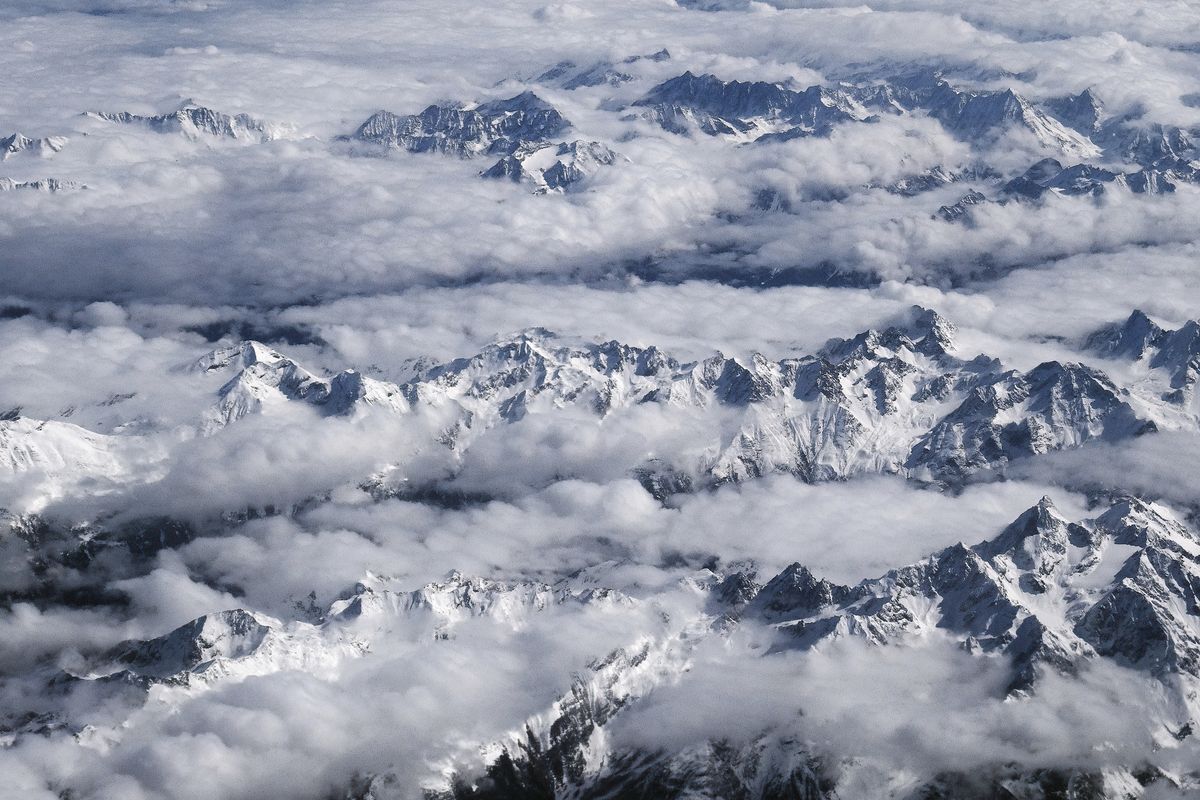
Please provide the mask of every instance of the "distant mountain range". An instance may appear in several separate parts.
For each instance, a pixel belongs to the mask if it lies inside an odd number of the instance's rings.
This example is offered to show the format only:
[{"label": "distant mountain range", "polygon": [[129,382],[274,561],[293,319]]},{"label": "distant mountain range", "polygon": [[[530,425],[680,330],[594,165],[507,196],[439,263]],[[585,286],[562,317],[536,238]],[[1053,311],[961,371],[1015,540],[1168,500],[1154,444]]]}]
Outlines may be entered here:
[{"label": "distant mountain range", "polygon": [[[976,208],[992,203],[1041,201],[1050,195],[1095,197],[1111,190],[1160,195],[1200,180],[1200,159],[1195,130],[1130,117],[1107,115],[1102,101],[1091,91],[1034,102],[1010,88],[979,90],[958,87],[933,68],[803,88],[784,83],[729,80],[688,71],[661,82],[630,103],[609,103],[629,124],[644,120],[673,134],[724,137],[735,143],[761,144],[828,135],[842,126],[874,123],[885,117],[929,117],[974,149],[978,163],[966,168],[937,167],[882,188],[907,197],[958,182],[972,187],[956,202],[943,205],[936,215],[949,222],[969,221]],[[372,152],[439,153],[463,158],[492,157],[499,159],[479,172],[482,177],[509,179],[542,194],[581,190],[599,170],[628,160],[603,141],[566,137],[575,126],[551,103],[531,89],[503,99],[430,105],[418,113],[376,112],[342,140]],[[120,112],[87,112],[91,118],[200,139],[261,143],[295,135],[291,125],[266,122],[244,113],[232,115],[188,102],[159,116]],[[666,50],[587,66],[564,61],[526,81],[561,92],[634,85],[646,64],[659,68],[672,61]],[[1023,136],[1049,155],[1021,173],[996,169],[988,161],[1005,136]],[[2,159],[21,153],[53,154],[67,145],[67,137],[53,136],[34,140],[15,133],[0,141]],[[7,186],[55,190],[73,185],[66,180],[12,183]],[[763,200],[760,208],[782,211],[777,204]],[[625,136],[639,135],[635,126]]]}]

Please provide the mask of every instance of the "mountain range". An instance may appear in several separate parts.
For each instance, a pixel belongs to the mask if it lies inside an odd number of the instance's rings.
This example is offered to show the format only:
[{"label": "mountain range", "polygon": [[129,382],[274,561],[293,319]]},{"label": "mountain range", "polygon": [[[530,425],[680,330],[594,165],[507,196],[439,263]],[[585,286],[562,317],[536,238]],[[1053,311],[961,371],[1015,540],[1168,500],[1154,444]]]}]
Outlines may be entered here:
[{"label": "mountain range", "polygon": [[[1166,194],[1200,179],[1195,130],[1152,122],[1129,114],[1112,117],[1092,90],[1034,101],[1011,89],[975,89],[953,84],[937,70],[921,69],[879,77],[854,76],[856,80],[803,87],[777,82],[724,80],[710,73],[685,72],[661,82],[631,101],[606,100],[627,122],[646,121],[673,134],[725,137],[735,143],[768,143],[808,137],[825,137],[843,125],[879,122],[882,117],[929,117],[972,148],[977,164],[956,168],[936,167],[883,188],[907,197],[958,182],[971,186],[959,200],[942,206],[935,216],[950,222],[969,221],[976,208],[990,203],[1041,202],[1048,196],[1094,197],[1116,190],[1142,194]],[[627,160],[602,141],[564,136],[575,127],[553,104],[529,89],[507,98],[430,105],[418,113],[375,112],[343,141],[375,154],[398,150],[413,153],[442,153],[462,158],[497,157],[480,175],[525,184],[538,195],[578,190],[599,170]],[[88,112],[87,117],[189,137],[260,143],[294,135],[293,126],[265,122],[247,114],[231,115],[185,101],[177,110],[156,116],[124,112]],[[564,91],[602,87],[615,90],[640,80],[633,67],[668,65],[672,56],[665,51],[584,66],[564,61],[526,81]],[[1030,140],[1048,155],[1021,172],[991,166],[992,151],[1014,133]],[[63,135],[33,140],[15,133],[0,142],[3,159],[25,151],[52,155],[68,143]],[[66,180],[6,183],[7,188],[62,189],[75,185]],[[780,210],[777,203],[758,203],[763,209]]]},{"label": "mountain range", "polygon": [[156,133],[167,134],[179,134],[194,140],[206,137],[252,143],[260,143],[288,137],[292,131],[291,126],[263,121],[244,113],[232,115],[192,103],[188,101],[172,112],[155,115],[142,115],[125,111],[117,112],[86,112],[86,116],[115,124],[142,126]]},{"label": "mountain range", "polygon": [[[1092,519],[1073,523],[1061,516],[1047,497],[994,537],[969,547],[960,543],[913,564],[849,587],[818,578],[797,562],[761,585],[746,571],[695,579],[695,585],[711,596],[708,636],[726,636],[744,626],[768,625],[775,644],[757,657],[770,659],[786,652],[820,649],[837,640],[861,640],[873,647],[912,647],[929,638],[946,637],[974,658],[1004,662],[1012,678],[1003,691],[1013,703],[1040,704],[1039,683],[1050,673],[1075,678],[1097,660],[1112,661],[1158,685],[1170,700],[1155,736],[1166,753],[1193,736],[1200,657],[1200,537],[1163,507],[1124,498]],[[1095,769],[1048,764],[1037,770],[997,762],[971,773],[948,771],[934,775],[874,774],[868,756],[832,758],[798,729],[768,730],[745,741],[718,739],[660,751],[612,749],[605,731],[615,717],[638,713],[638,699],[654,696],[655,685],[626,693],[606,671],[614,664],[631,673],[670,673],[669,662],[684,670],[657,685],[688,681],[684,638],[608,659],[593,675],[580,677],[554,708],[513,733],[483,770],[453,777],[447,786],[426,796],[451,798],[610,797],[817,799],[864,793],[909,798],[950,797],[1139,797],[1154,785],[1192,792],[1200,785],[1200,773],[1179,774],[1146,762]],[[387,779],[377,779],[352,797],[390,798]]]},{"label": "mountain range", "polygon": [[[916,306],[888,327],[830,341],[815,354],[773,360],[757,353],[747,360],[718,354],[685,363],[656,347],[565,339],[538,328],[500,339],[473,356],[417,368],[413,378],[398,384],[351,369],[322,377],[262,343],[244,342],[210,352],[180,370],[218,388],[206,411],[189,426],[195,435],[213,436],[244,418],[295,404],[327,417],[369,420],[396,416],[417,421],[426,432],[412,453],[436,454],[447,470],[438,477],[410,473],[406,457],[379,453],[388,466],[363,480],[377,493],[409,492],[431,480],[449,486],[472,457],[472,447],[527,419],[581,418],[615,430],[651,410],[668,425],[645,437],[643,451],[623,467],[657,497],[785,472],[812,483],[875,473],[898,474],[919,482],[954,487],[1006,472],[1010,463],[1095,442],[1117,442],[1161,430],[1196,430],[1200,423],[1196,384],[1200,369],[1200,336],[1195,321],[1176,331],[1165,331],[1140,312],[1079,342],[1080,354],[1094,363],[1047,361],[1022,372],[986,355],[959,354],[952,323],[933,311]],[[135,424],[124,433],[99,434],[63,421],[25,419],[17,409],[0,426],[6,444],[3,464],[11,474],[31,473],[53,483],[64,474],[91,475],[90,463],[112,465],[124,448],[143,457],[153,448],[128,446],[151,434]],[[674,423],[692,425],[688,444],[681,449],[670,433]],[[1119,383],[1100,366],[1115,359],[1131,377]],[[114,473],[136,474],[131,466]]]},{"label": "mountain range", "polygon": [[[1153,733],[1164,756],[1190,744],[1200,705],[1200,535],[1166,507],[1125,496],[1082,520],[1069,520],[1045,497],[1003,529],[972,545],[960,543],[853,585],[832,583],[797,562],[762,580],[753,564],[699,570],[668,591],[692,597],[690,605],[664,604],[643,586],[616,591],[597,584],[597,575],[566,577],[555,583],[451,575],[413,590],[390,578],[369,574],[324,608],[297,602],[295,620],[284,621],[240,608],[207,615],[151,640],[124,642],[63,673],[47,672],[44,679],[60,686],[93,684],[108,692],[144,692],[155,686],[172,687],[174,705],[216,684],[289,670],[332,675],[344,660],[368,658],[389,637],[426,637],[434,648],[467,619],[518,631],[534,616],[567,607],[602,608],[616,617],[658,607],[663,627],[653,635],[631,630],[628,645],[597,657],[585,672],[563,678],[566,691],[549,709],[514,726],[508,739],[480,743],[478,762],[453,764],[422,779],[428,798],[608,797],[721,798],[835,798],[875,783],[875,790],[913,799],[1025,786],[1029,796],[1054,796],[1053,787],[1073,787],[1065,797],[1139,797],[1154,783],[1186,789],[1200,787],[1200,776],[1161,768],[1152,762],[1091,768],[1048,761],[1041,770],[995,762],[978,773],[879,774],[867,752],[835,758],[800,727],[764,730],[744,739],[705,740],[666,750],[629,749],[607,732],[670,687],[686,685],[697,648],[715,640],[735,641],[741,632],[757,631],[770,645],[751,650],[748,658],[771,660],[857,641],[870,648],[918,648],[935,639],[1008,673],[995,700],[1032,705],[1046,702],[1039,689],[1048,679],[1081,680],[1101,661],[1127,671],[1165,698]],[[346,796],[379,799],[404,796],[418,775],[363,775]],[[52,722],[76,729],[88,723],[82,718]],[[34,728],[51,724],[31,711]]]}]

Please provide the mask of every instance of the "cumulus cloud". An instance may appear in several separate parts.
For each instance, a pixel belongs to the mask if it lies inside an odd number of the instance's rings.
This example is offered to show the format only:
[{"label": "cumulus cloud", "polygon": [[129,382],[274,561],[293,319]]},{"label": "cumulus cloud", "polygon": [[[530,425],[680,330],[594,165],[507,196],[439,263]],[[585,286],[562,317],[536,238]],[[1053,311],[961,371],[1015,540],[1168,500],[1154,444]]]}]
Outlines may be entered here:
[{"label": "cumulus cloud", "polygon": [[[9,47],[0,52],[0,135],[66,136],[62,150],[4,158],[0,178],[75,180],[87,189],[0,193],[0,706],[0,794],[84,800],[341,796],[356,777],[391,772],[407,794],[543,713],[593,659],[700,618],[707,570],[756,569],[761,581],[796,561],[836,583],[871,578],[953,544],[988,539],[1047,493],[1067,518],[1086,518],[1095,497],[1130,492],[1196,508],[1196,422],[1174,405],[1161,414],[1175,430],[1022,460],[1001,480],[950,492],[878,476],[812,487],[785,475],[657,501],[629,476],[629,466],[664,454],[696,458],[734,435],[721,408],[683,412],[650,403],[604,418],[567,408],[495,428],[462,454],[432,443],[449,421],[438,411],[328,419],[304,403],[283,403],[206,436],[198,428],[230,374],[183,369],[214,347],[262,339],[322,377],[347,369],[401,383],[422,365],[471,356],[500,336],[537,325],[576,339],[655,345],[684,361],[725,355],[777,359],[816,352],[828,339],[886,325],[916,302],[956,323],[956,355],[988,354],[1021,371],[1047,360],[1086,361],[1130,382],[1150,381],[1145,365],[1102,359],[1081,349],[1087,334],[1140,308],[1172,328],[1198,316],[1196,185],[1153,197],[1125,192],[978,205],[963,223],[936,217],[975,183],[959,181],[908,196],[889,187],[931,172],[991,167],[1008,180],[1045,155],[1076,162],[1027,131],[968,141],[921,112],[838,126],[828,135],[763,142],[669,132],[634,113],[633,101],[683,71],[805,89],[936,68],[961,88],[1012,89],[1038,103],[1091,88],[1109,120],[1197,129],[1195,11],[1182,4],[980,2],[798,0],[610,3],[416,0],[405,4],[194,0],[12,0],[0,9]],[[864,648],[845,640],[811,653],[766,655],[774,635],[747,622],[698,647],[685,672],[621,714],[608,733],[614,746],[656,750],[782,734],[825,756],[867,795],[944,770],[1010,761],[1037,767],[1140,763],[1162,741],[1163,701],[1147,674],[1095,664],[1075,678],[1049,676],[1030,699],[1003,700],[1006,664],[953,650],[935,636],[907,647]],[[402,622],[329,675],[290,670],[196,689],[157,686],[148,694],[62,678],[126,639],[154,637],[201,615],[240,607],[291,622],[310,618],[370,572],[414,589],[449,573],[617,587],[640,602],[613,608],[551,607],[519,626],[469,619],[443,640],[422,620]],[[561,196],[478,177],[495,159],[395,152],[366,154],[340,140],[375,112],[508,97],[532,89],[573,123],[565,138],[604,142],[623,157]],[[156,131],[82,115],[87,111],[167,114],[187,102],[280,124],[284,137],[260,143]],[[538,75],[563,60],[620,74],[577,90]],[[74,463],[8,435],[18,425],[84,451]],[[1154,755],[1171,768],[1195,768],[1191,740]],[[363,482],[385,471],[401,491],[399,498],[370,493]],[[1089,160],[1112,169],[1134,168],[1112,153]],[[667,48],[670,59],[625,60]]]},{"label": "cumulus cloud", "polygon": [[[620,745],[652,749],[655,740],[668,740],[675,749],[726,738],[741,744],[770,732],[786,731],[832,762],[828,770],[875,782],[873,792],[895,789],[904,776],[944,771],[972,772],[1009,763],[1064,768],[1096,768],[1111,758],[1141,760],[1159,748],[1153,735],[1143,729],[1132,729],[1122,721],[1136,710],[1167,718],[1170,708],[1130,672],[1102,664],[1090,666],[1077,681],[1050,675],[1033,698],[1004,699],[1005,666],[992,660],[972,658],[937,638],[909,647],[873,647],[854,640],[840,640],[820,652],[786,652],[763,657],[748,633],[742,642],[701,647],[689,672],[676,684],[662,689],[613,727]],[[1181,765],[1194,756],[1193,747],[1167,757]],[[873,755],[863,763],[855,760],[863,751]]]},{"label": "cumulus cloud", "polygon": [[1120,444],[1101,444],[1070,453],[1057,453],[1044,460],[1039,459],[1020,466],[1019,474],[1035,477],[1054,476],[1081,490],[1115,490],[1160,499],[1194,508],[1200,505],[1200,494],[1192,477],[1200,464],[1200,437],[1191,432],[1169,431],[1145,436]]},{"label": "cumulus cloud", "polygon": [[[38,177],[47,169],[88,184],[89,191],[6,198],[4,276],[10,289],[32,297],[103,301],[149,298],[197,303],[284,303],[429,285],[532,276],[602,278],[648,259],[671,277],[731,271],[757,281],[765,271],[825,267],[877,277],[942,283],[1071,255],[1193,240],[1188,226],[1194,191],[1167,198],[1075,199],[1036,209],[1018,205],[978,210],[977,225],[966,229],[931,218],[948,193],[904,199],[865,189],[939,164],[949,168],[968,160],[966,149],[929,120],[891,118],[872,126],[846,126],[829,138],[739,149],[725,141],[667,134],[623,120],[619,109],[660,78],[690,68],[727,77],[818,83],[874,66],[894,70],[916,62],[955,63],[969,49],[976,73],[1034,77],[1022,88],[1038,98],[1094,86],[1118,116],[1131,110],[1135,95],[1148,121],[1194,125],[1198,114],[1180,101],[1194,56],[1149,44],[1093,35],[1033,42],[967,19],[903,4],[869,13],[860,8],[745,9],[713,39],[720,17],[654,4],[531,21],[533,7],[513,1],[504,11],[460,14],[452,45],[437,25],[438,14],[414,9],[400,25],[383,5],[361,4],[349,21],[314,3],[283,11],[269,4],[218,4],[190,9],[193,27],[179,34],[172,15],[151,14],[147,3],[122,6],[122,13],[63,16],[51,27],[45,17],[9,12],[20,34],[36,45],[50,36],[77,45],[56,70],[63,90],[26,93],[11,106],[33,131],[71,133],[71,145],[49,161],[12,161],[13,178]],[[432,101],[482,99],[565,57],[591,62],[651,51],[669,45],[675,57],[605,95],[538,87],[577,126],[575,135],[612,141],[630,161],[597,177],[588,191],[571,198],[532,197],[512,185],[476,180],[482,164],[432,156],[351,159],[329,143],[381,107],[412,114]],[[101,99],[110,109],[160,114],[185,99],[298,125],[299,140],[248,146],[203,142],[78,117]],[[122,26],[132,18],[158,53],[96,50],[91,41],[122,41]],[[750,206],[764,188],[803,206],[803,214],[763,214]],[[1001,169],[1018,173],[1041,154],[1013,143],[993,156]],[[597,50],[595,34],[629,26],[631,12],[647,32]],[[1078,9],[1044,22],[1083,33],[1092,20]],[[11,53],[5,69],[19,86],[29,60]],[[319,78],[298,87],[288,76],[315,62]],[[347,54],[368,33],[380,50]],[[109,79],[101,89],[88,74],[100,61]],[[501,16],[514,21],[499,38],[489,28]],[[1138,23],[1172,25],[1166,14]],[[843,42],[853,41],[855,59],[848,64]],[[980,16],[1020,16],[988,7]]]}]

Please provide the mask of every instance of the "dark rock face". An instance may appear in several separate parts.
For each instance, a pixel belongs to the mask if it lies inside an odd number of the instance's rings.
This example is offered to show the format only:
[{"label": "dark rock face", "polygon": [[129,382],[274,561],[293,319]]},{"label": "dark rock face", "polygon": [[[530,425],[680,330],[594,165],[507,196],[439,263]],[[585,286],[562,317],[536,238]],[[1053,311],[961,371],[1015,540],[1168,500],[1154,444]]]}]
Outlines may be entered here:
[{"label": "dark rock face", "polygon": [[1034,165],[1022,175],[1006,183],[1001,190],[1003,194],[1016,198],[1035,200],[1040,198],[1049,191],[1056,190],[1061,194],[1068,196],[1090,195],[1095,196],[1103,193],[1107,185],[1123,179],[1118,173],[1084,164],[1064,168],[1060,162],[1054,159],[1045,159]]},{"label": "dark rock face", "polygon": [[159,638],[118,646],[111,654],[111,660],[121,667],[115,676],[145,682],[166,680],[172,682],[179,680],[194,668],[217,657],[239,657],[251,653],[261,644],[269,629],[248,612],[239,609],[207,615],[194,620]]},{"label": "dark rock face", "polygon": [[482,177],[490,179],[505,179],[515,182],[529,182],[538,194],[572,191],[603,167],[614,165],[622,157],[600,142],[572,141],[557,145],[547,144],[523,145],[512,154],[504,156],[490,168],[480,173]]},{"label": "dark rock face", "polygon": [[[1011,692],[1028,692],[1047,669],[1071,675],[1086,660],[1101,657],[1147,672],[1171,684],[1171,676],[1200,674],[1200,538],[1159,508],[1133,499],[1122,500],[1098,517],[1083,524],[1067,521],[1046,497],[993,538],[969,548],[958,544],[918,563],[851,587],[837,587],[817,579],[796,563],[767,583],[745,612],[773,624],[789,634],[783,646],[808,648],[832,636],[858,636],[880,645],[916,633],[930,624],[955,634],[969,651],[1004,652],[1012,659]],[[924,620],[911,609],[936,607],[936,617]]]},{"label": "dark rock face", "polygon": [[1055,117],[1081,133],[1089,136],[1099,131],[1104,106],[1091,90],[1087,89],[1076,95],[1054,98],[1046,102],[1046,107]]},{"label": "dark rock face", "polygon": [[415,152],[438,152],[464,157],[482,154],[512,154],[523,145],[545,142],[567,130],[571,125],[556,109],[531,92],[525,92],[510,98],[483,103],[472,108],[431,105],[418,114],[402,116],[386,111],[377,112],[360,126],[352,138],[359,141]]},{"label": "dark rock face", "polygon": [[1149,352],[1157,350],[1161,344],[1166,332],[1140,310],[1134,310],[1125,322],[1106,326],[1090,335],[1085,342],[1085,348],[1106,357],[1140,359]]},{"label": "dark rock face", "polygon": [[763,586],[750,605],[750,612],[769,620],[775,620],[799,613],[814,612],[833,604],[839,604],[849,596],[850,589],[816,577],[804,566],[794,563]]},{"label": "dark rock face", "polygon": [[723,81],[710,74],[697,76],[689,71],[656,86],[644,97],[634,103],[635,107],[647,109],[647,117],[670,132],[685,134],[694,129],[709,135],[767,133],[755,120],[765,120],[785,126],[787,137],[807,135],[827,135],[836,124],[857,119],[850,98],[819,87],[811,87],[803,91],[795,91],[776,84],[760,82]]},{"label": "dark rock face", "polygon": [[1162,398],[1175,405],[1188,406],[1196,402],[1196,386],[1200,379],[1200,323],[1192,319],[1176,330],[1164,330],[1138,309],[1123,323],[1107,325],[1089,335],[1084,342],[1085,348],[1105,357],[1139,362],[1152,371],[1165,375],[1169,382],[1170,390]]},{"label": "dark rock face", "polygon": [[987,202],[987,197],[979,191],[971,190],[954,204],[940,207],[937,213],[939,217],[948,222],[955,222],[968,217],[971,207]]}]

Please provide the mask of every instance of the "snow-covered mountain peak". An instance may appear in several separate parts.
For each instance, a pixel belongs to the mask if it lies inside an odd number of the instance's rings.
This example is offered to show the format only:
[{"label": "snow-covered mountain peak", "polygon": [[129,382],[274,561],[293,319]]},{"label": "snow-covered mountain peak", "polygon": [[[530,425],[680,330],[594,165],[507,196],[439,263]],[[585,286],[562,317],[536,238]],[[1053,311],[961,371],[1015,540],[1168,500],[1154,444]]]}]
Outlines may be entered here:
[{"label": "snow-covered mountain peak", "polygon": [[1109,357],[1123,357],[1137,360],[1143,357],[1149,350],[1157,348],[1161,341],[1165,331],[1139,309],[1135,309],[1123,323],[1115,323],[1105,326],[1088,336],[1084,344],[1085,348]]},{"label": "snow-covered mountain peak", "polygon": [[873,330],[865,331],[850,339],[832,339],[819,351],[820,356],[836,363],[844,362],[848,359],[876,359],[894,356],[903,352],[922,355],[937,359],[949,355],[954,348],[955,326],[935,311],[918,306],[913,306],[891,325],[881,331]]},{"label": "snow-covered mountain peak", "polygon": [[547,142],[566,131],[571,125],[557,109],[532,92],[526,91],[512,97],[485,102],[469,107],[458,105],[431,105],[418,114],[403,116],[387,111],[379,111],[366,120],[350,138],[365,143],[412,152],[440,152],[466,158],[482,154],[512,154],[522,147]]},{"label": "snow-covered mountain peak", "polygon": [[187,371],[202,374],[221,371],[229,376],[218,392],[218,398],[205,417],[201,428],[208,433],[213,433],[231,422],[275,404],[296,401],[305,403],[327,416],[349,415],[373,407],[382,407],[397,413],[404,413],[409,409],[399,386],[368,377],[355,370],[345,370],[327,379],[314,374],[292,359],[257,341],[246,341],[217,349],[188,364]]},{"label": "snow-covered mountain peak", "polygon": [[1090,136],[1100,131],[1104,105],[1092,90],[1088,88],[1077,94],[1052,99],[1046,102],[1047,107],[1055,117],[1086,136]]},{"label": "snow-covered mountain peak", "polygon": [[[1085,338],[1084,348],[1108,358],[1127,360],[1149,370],[1152,377],[1149,386],[1160,385],[1160,398],[1192,419],[1200,418],[1200,394],[1196,390],[1200,382],[1200,321],[1190,320],[1176,330],[1164,329],[1140,311],[1135,310],[1125,322],[1105,325]],[[1155,384],[1154,375],[1160,376],[1161,384]],[[1170,424],[1177,426],[1181,423],[1177,421]]]},{"label": "snow-covered mountain peak", "polygon": [[132,642],[118,647],[113,660],[123,671],[141,678],[167,679],[186,674],[216,659],[240,659],[252,654],[263,642],[268,633],[281,623],[277,621],[242,609],[235,609],[202,616],[156,639],[140,642]]},{"label": "snow-covered mountain peak", "polygon": [[[968,652],[1009,654],[1014,672],[1010,691],[1027,691],[1047,669],[1071,674],[1085,660],[1102,657],[1147,671],[1165,680],[1168,691],[1176,692],[1174,680],[1200,678],[1200,622],[1183,608],[1195,608],[1200,594],[1200,550],[1195,533],[1154,506],[1132,498],[1119,501],[1093,521],[1070,522],[1046,497],[997,535],[974,546],[953,545],[920,562],[848,588],[819,580],[795,563],[766,584],[744,613],[772,624],[789,635],[780,646],[810,648],[829,638],[858,637],[877,643],[901,641],[935,628],[960,638]],[[1194,691],[1182,688],[1176,695],[1182,714],[1197,714]]]},{"label": "snow-covered mountain peak", "polygon": [[629,56],[619,61],[602,60],[587,66],[582,66],[573,61],[562,61],[538,74],[533,80],[538,83],[557,85],[568,91],[584,88],[603,86],[615,87],[635,80],[635,75],[630,73],[635,65],[647,63],[662,63],[671,59],[671,54],[665,48],[650,54]]},{"label": "snow-covered mountain peak", "polygon": [[48,178],[20,181],[5,177],[0,177],[0,192],[13,191],[28,191],[54,193],[88,188],[87,186],[74,180],[54,178]]},{"label": "snow-covered mountain peak", "polygon": [[512,154],[504,156],[491,167],[480,173],[482,177],[494,179],[505,178],[514,182],[524,182],[531,185],[536,194],[571,191],[601,168],[613,165],[624,158],[601,142],[576,140],[555,145],[541,142],[521,145]]},{"label": "snow-covered mountain peak", "polygon": [[87,116],[113,123],[143,126],[157,133],[180,134],[192,140],[208,137],[251,143],[258,143],[286,138],[294,132],[293,126],[263,121],[244,113],[231,115],[189,102],[184,103],[174,111],[158,115],[141,115],[128,112],[86,112]]},{"label": "snow-covered mountain peak", "polygon": [[1091,537],[1085,529],[1068,521],[1060,515],[1049,497],[1043,497],[1038,504],[1024,513],[995,538],[976,546],[974,550],[987,558],[991,564],[1003,570],[1005,564],[1011,564],[1029,573],[1023,586],[1027,591],[1044,592],[1058,569],[1065,561],[1070,546],[1086,547]]},{"label": "snow-covered mountain peak", "polygon": [[209,373],[215,371],[233,369],[244,369],[260,363],[274,366],[290,359],[273,349],[257,341],[247,340],[227,347],[218,348],[197,359],[187,366],[187,371],[198,373]]},{"label": "snow-covered mountain peak", "polygon": [[68,138],[63,136],[52,136],[33,139],[25,136],[18,132],[0,139],[0,162],[21,154],[30,154],[42,157],[47,157],[62,150],[69,142]]}]

